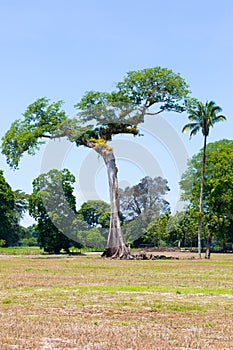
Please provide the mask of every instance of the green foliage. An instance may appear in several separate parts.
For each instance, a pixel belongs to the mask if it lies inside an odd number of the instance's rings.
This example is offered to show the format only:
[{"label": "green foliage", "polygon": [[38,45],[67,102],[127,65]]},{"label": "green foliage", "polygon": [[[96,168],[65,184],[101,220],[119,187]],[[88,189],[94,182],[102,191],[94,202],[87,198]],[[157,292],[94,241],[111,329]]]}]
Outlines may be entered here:
[{"label": "green foliage", "polygon": [[[45,249],[45,251],[52,253],[59,253],[61,249],[68,251],[70,246],[76,244],[74,242],[62,233],[72,229],[70,222],[75,214],[75,198],[73,195],[73,189],[72,185],[75,180],[74,176],[66,169],[59,171],[55,169],[46,174],[43,174],[33,181],[33,192],[29,198],[29,212],[32,217],[37,220],[36,232],[38,235],[38,240],[40,247]],[[69,236],[76,238],[76,235],[71,231]]]},{"label": "green foliage", "polygon": [[226,120],[225,116],[219,114],[222,110],[220,107],[215,104],[216,103],[212,101],[208,102],[208,100],[205,104],[198,102],[191,108],[188,111],[189,115],[188,116],[190,123],[185,125],[183,128],[182,132],[190,131],[190,138],[195,135],[201,130],[203,135],[204,136],[208,136],[210,127],[213,127],[215,123]]},{"label": "green foliage", "polygon": [[2,239],[0,239],[0,247],[4,247],[6,245],[6,241]]},{"label": "green foliage", "polygon": [[38,242],[37,237],[38,239],[38,234],[36,230],[36,225],[34,224],[28,227],[19,226],[19,240],[18,244],[21,246],[29,247],[30,246],[38,246]]},{"label": "green foliage", "polygon": [[134,247],[138,247],[142,242],[142,238],[148,225],[149,221],[147,216],[143,214],[141,214],[133,219],[125,222],[122,228],[123,233],[126,240],[128,242]]},{"label": "green foliage", "polygon": [[196,234],[198,229],[197,216],[194,210],[190,209],[189,210],[178,212],[174,215],[170,217],[167,223],[167,227],[166,229],[169,235],[167,242],[171,245],[177,245],[180,247],[192,247],[197,245],[197,234]]},{"label": "green foliage", "polygon": [[96,227],[91,229],[83,231],[78,231],[77,236],[79,242],[81,242],[84,247],[91,248],[103,249],[104,248],[106,244],[106,240],[101,234],[99,230]]},{"label": "green foliage", "polygon": [[[197,102],[193,109],[191,107],[188,111],[189,113],[188,117],[191,123],[184,125],[182,132],[186,132],[186,131],[190,130],[190,139],[194,135],[201,129],[204,139],[204,143],[202,155],[202,166],[200,184],[199,206],[198,225],[198,248],[199,258],[201,258],[201,245],[203,225],[203,191],[205,179],[206,150],[207,138],[209,134],[209,129],[217,122],[225,120],[226,117],[218,114],[221,112],[221,108],[215,104],[216,103],[212,101],[208,102],[208,100],[205,105],[200,102]],[[210,241],[211,235],[209,235],[209,243]]]},{"label": "green foliage", "polygon": [[129,71],[123,81],[118,83],[117,86],[122,96],[124,96],[128,101],[134,105],[144,106],[148,108],[155,104],[160,104],[159,109],[161,111],[168,111],[173,110],[177,112],[180,112],[184,110],[184,105],[179,104],[189,93],[188,86],[180,75],[172,72],[171,70],[157,66],[158,67],[144,69],[139,71]]},{"label": "green foliage", "polygon": [[10,186],[5,179],[2,170],[0,170],[0,220],[1,224],[0,229],[0,238],[3,244],[3,240],[6,246],[13,245],[17,243],[18,239],[18,218],[16,215],[16,209],[15,196],[13,191]]},{"label": "green foliage", "polygon": [[78,212],[78,216],[87,223],[91,227],[96,227],[96,226],[104,228],[109,228],[110,220],[110,204],[107,203],[101,200],[88,200],[87,202],[83,203],[79,211]]},{"label": "green foliage", "polygon": [[15,219],[18,224],[23,217],[25,213],[28,209],[28,194],[20,190],[16,190],[15,192],[14,190],[15,208],[14,210],[15,214]]},{"label": "green foliage", "polygon": [[166,180],[160,177],[156,177],[152,179],[150,176],[146,176],[141,179],[139,183],[131,187],[127,187],[119,190],[119,197],[121,210],[126,219],[129,220],[143,214],[148,218],[148,220],[155,216],[159,216],[164,212],[169,210],[169,204],[164,198],[164,197],[170,189],[169,188]]},{"label": "green foliage", "polygon": [[23,238],[22,241],[22,246],[27,247],[36,246],[38,245],[38,241],[37,238],[33,237],[29,237],[31,238]]},{"label": "green foliage", "polygon": [[152,218],[154,217],[158,218],[161,214],[169,210],[169,203],[163,198],[169,190],[166,180],[159,177],[152,178],[148,176],[142,178],[139,183],[131,187],[128,187],[124,189],[119,189],[119,198],[121,211],[125,219],[123,230],[126,240],[135,246],[142,243],[140,237],[143,236]]},{"label": "green foliage", "polygon": [[[81,223],[86,222],[86,229],[80,229],[77,234],[77,239],[82,245],[84,247],[103,249],[106,243],[106,239],[109,233],[111,209],[109,204],[101,200],[88,200],[87,202],[83,203],[80,209],[77,214],[78,217],[81,221]],[[121,223],[123,223],[123,217],[124,216],[120,215]]]},{"label": "green foliage", "polygon": [[[21,157],[26,152],[33,155],[48,137],[52,139],[57,137],[66,136],[72,142],[76,142],[77,146],[87,144],[84,140],[89,140],[90,138],[111,140],[113,134],[126,133],[138,134],[137,123],[142,122],[148,109],[156,104],[160,107],[156,113],[170,110],[181,112],[185,109],[185,101],[189,93],[187,85],[180,75],[174,73],[166,68],[157,67],[138,71],[130,71],[123,80],[116,85],[116,91],[108,93],[104,92],[89,91],[83,97],[75,106],[78,110],[79,114],[77,119],[68,118],[62,108],[63,101],[50,103],[48,99],[44,97],[37,100],[28,106],[22,118],[15,121],[2,139],[2,153],[6,156],[8,164],[12,167],[17,168]],[[89,125],[84,124],[88,121],[93,123]]]},{"label": "green foliage", "polygon": [[[95,120],[95,125],[100,126],[93,130],[97,133],[96,137],[105,139],[106,141],[111,140],[112,135],[122,133],[130,133],[136,135],[138,134],[137,125],[143,122],[146,114],[150,114],[154,115],[166,111],[170,111],[183,112],[186,108],[185,102],[188,98],[189,93],[188,86],[180,75],[174,73],[169,69],[158,67],[128,72],[123,80],[116,85],[116,90],[110,93],[94,91],[88,91],[76,106],[79,111],[81,122],[89,122]],[[155,105],[159,108],[155,111],[151,111],[150,108]]]},{"label": "green foliage", "polygon": [[162,243],[167,240],[169,236],[169,234],[167,230],[167,227],[168,221],[170,217],[170,213],[167,212],[163,214],[158,218],[153,218],[151,222],[149,224],[147,228],[143,237],[144,242],[147,243],[151,243],[155,246],[159,246],[164,244]]},{"label": "green foliage", "polygon": [[[9,211],[10,209],[13,210],[15,206],[14,196],[14,192],[12,190],[10,186],[6,181],[4,177],[3,172],[4,171],[0,170],[0,213],[1,217]],[[2,222],[2,217],[1,220]]]},{"label": "green foliage", "polygon": [[13,122],[10,128],[2,139],[2,153],[6,156],[8,164],[13,168],[17,168],[21,157],[26,152],[31,155],[34,155],[39,148],[44,142],[40,140],[43,138],[55,137],[59,126],[66,118],[65,112],[61,110],[62,103],[64,102],[60,101],[50,104],[48,98],[40,98],[27,107],[22,120],[18,119]]},{"label": "green foliage", "polygon": [[[203,214],[204,225],[212,232],[213,236],[226,242],[228,239],[232,239],[231,229],[232,225],[233,199],[233,140],[221,140],[207,145],[206,154],[205,179],[205,183],[203,195]],[[189,162],[187,171],[183,174],[180,185],[183,192],[182,197],[190,202],[189,207],[193,209],[197,214],[199,210],[199,197],[202,160],[202,150],[197,155],[193,156]]]}]

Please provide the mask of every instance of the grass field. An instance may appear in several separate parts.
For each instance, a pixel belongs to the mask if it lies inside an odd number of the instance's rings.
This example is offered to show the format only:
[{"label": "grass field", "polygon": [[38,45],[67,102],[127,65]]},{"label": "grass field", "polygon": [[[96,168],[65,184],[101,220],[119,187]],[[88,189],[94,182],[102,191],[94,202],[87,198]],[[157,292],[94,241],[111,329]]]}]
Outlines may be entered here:
[{"label": "grass field", "polygon": [[0,323],[0,349],[79,349],[83,350],[96,349],[131,350],[153,349],[176,350],[193,349],[233,349],[233,254],[224,255],[218,254],[212,256],[210,261],[194,259],[190,259],[194,254],[179,253],[179,260],[117,261],[103,260],[97,255],[90,254],[72,257],[66,256],[58,257],[34,255],[27,256],[9,255],[0,255]]}]

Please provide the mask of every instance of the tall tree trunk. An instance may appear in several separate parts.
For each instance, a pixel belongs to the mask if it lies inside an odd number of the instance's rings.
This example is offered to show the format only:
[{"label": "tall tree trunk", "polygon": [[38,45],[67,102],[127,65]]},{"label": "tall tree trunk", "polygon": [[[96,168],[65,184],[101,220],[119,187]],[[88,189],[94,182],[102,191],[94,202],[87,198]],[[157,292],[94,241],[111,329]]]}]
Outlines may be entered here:
[{"label": "tall tree trunk", "polygon": [[208,136],[204,135],[204,144],[203,151],[202,168],[201,177],[200,192],[199,211],[198,233],[198,256],[200,260],[201,258],[201,252],[202,246],[201,248],[202,231],[202,227],[203,209],[203,198],[204,180],[205,169],[206,153],[206,145],[207,137]]},{"label": "tall tree trunk", "polygon": [[102,153],[107,168],[110,196],[111,209],[110,222],[110,226],[106,249],[101,256],[105,257],[125,259],[130,259],[130,248],[125,242],[121,229],[120,222],[120,215],[118,193],[118,188],[117,169],[114,155],[112,150],[105,150],[103,154]]},{"label": "tall tree trunk", "polygon": [[109,184],[110,200],[111,208],[109,233],[106,248],[102,255],[103,257],[112,258],[126,259],[130,259],[130,247],[126,244],[121,230],[120,223],[120,215],[118,195],[118,188],[117,169],[114,155],[111,147],[110,147],[105,143],[103,144],[83,138],[82,141],[85,146],[93,149],[99,154],[103,157],[107,170]]},{"label": "tall tree trunk", "polygon": [[206,259],[210,259],[211,250],[212,236],[210,232],[208,232],[207,242],[206,246],[206,250],[205,257]]}]

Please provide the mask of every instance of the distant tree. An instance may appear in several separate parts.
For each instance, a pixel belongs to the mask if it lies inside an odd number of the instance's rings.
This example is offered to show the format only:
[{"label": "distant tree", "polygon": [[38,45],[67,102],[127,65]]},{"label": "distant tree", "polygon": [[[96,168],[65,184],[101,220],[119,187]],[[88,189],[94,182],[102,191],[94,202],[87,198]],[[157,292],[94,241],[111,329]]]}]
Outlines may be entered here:
[{"label": "distant tree", "polygon": [[18,240],[17,244],[21,244],[20,241],[24,238],[24,234],[27,230],[22,226],[21,226],[20,222],[23,218],[25,213],[28,209],[28,195],[24,192],[20,190],[15,190],[14,193],[14,200],[15,204],[14,209],[12,220],[12,223],[14,227],[14,232],[17,233]]},{"label": "distant tree", "polygon": [[[75,215],[76,211],[75,205],[76,200],[73,194],[73,184],[75,180],[74,176],[66,169],[59,171],[54,169],[46,174],[42,174],[33,181],[33,191],[29,198],[29,214],[38,222],[35,229],[38,234],[38,242],[41,248],[50,253],[59,253],[63,249],[68,252],[71,245],[75,245],[75,242],[62,233],[65,225],[69,225],[69,221],[65,221],[71,210]],[[70,237],[77,238],[74,232],[70,231]]]},{"label": "distant tree", "polygon": [[18,240],[18,235],[15,218],[15,200],[14,193],[10,186],[7,182],[3,174],[3,170],[0,170],[0,220],[1,224],[0,227],[0,240],[2,241],[2,245],[8,246],[16,244]]},{"label": "distant tree", "polygon": [[164,197],[170,189],[166,180],[160,177],[151,178],[150,176],[143,177],[139,183],[131,187],[128,187],[124,189],[119,189],[119,197],[121,210],[126,222],[125,223],[122,229],[126,239],[134,245],[142,235],[144,235],[145,230],[153,217],[159,218],[164,212],[170,211],[169,203],[164,198]]},{"label": "distant tree", "polygon": [[34,224],[28,227],[26,227],[20,226],[19,243],[20,245],[25,246],[38,246],[38,241],[37,239],[38,235],[36,231],[36,225]]},{"label": "distant tree", "polygon": [[96,227],[93,227],[93,228],[86,230],[79,230],[77,234],[78,241],[81,242],[84,247],[91,248],[103,249],[106,243],[106,240],[101,233]]},{"label": "distant tree", "polygon": [[15,192],[14,190],[15,206],[15,210],[17,217],[18,215],[18,220],[22,219],[24,215],[24,214],[28,209],[28,199],[29,195],[24,192],[20,190],[16,190]]},{"label": "distant tree", "polygon": [[[61,110],[62,101],[50,104],[48,99],[42,98],[37,100],[26,109],[23,120],[16,120],[3,138],[2,151],[6,156],[8,164],[13,167],[17,167],[21,156],[26,152],[33,155],[46,139],[66,137],[77,146],[84,146],[94,150],[103,158],[107,169],[109,183],[111,210],[109,234],[106,249],[103,256],[114,258],[129,258],[130,250],[124,239],[121,230],[119,212],[117,169],[113,149],[108,143],[115,134],[130,134],[135,135],[139,134],[138,124],[143,123],[146,115],[155,115],[165,111],[183,112],[185,108],[185,100],[189,93],[187,85],[180,75],[174,73],[169,69],[158,67],[136,71],[130,71],[123,80],[117,84],[115,92],[99,92],[91,91],[87,92],[76,106],[78,110],[78,118],[72,119],[67,117],[65,112]],[[158,107],[156,111],[152,110],[154,106]]]},{"label": "distant tree", "polygon": [[[207,243],[206,258],[210,258],[210,245],[213,237],[216,238],[223,243],[228,241],[232,235],[231,231],[233,216],[233,140],[221,140],[219,141],[208,144],[206,148],[206,158],[207,160],[205,168],[205,185],[203,191],[203,226],[207,235]],[[196,156],[195,154],[189,162],[187,170],[183,175],[180,184],[180,186],[183,192],[182,197],[184,200],[189,201],[189,207],[198,214],[199,207],[199,186],[202,173],[202,150]]]},{"label": "distant tree", "polygon": [[24,227],[24,232],[22,238],[36,238],[36,239],[38,238],[38,234],[36,230],[36,225],[34,222],[33,224],[27,227]]},{"label": "distant tree", "polygon": [[[0,229],[0,236],[4,237],[4,241],[6,246],[19,244],[19,239],[20,241],[22,234],[23,236],[24,228],[20,224],[20,220],[22,219],[24,214],[28,207],[27,195],[20,190],[13,191],[9,185],[4,178],[2,170],[0,172],[0,185],[2,189],[2,193],[0,201],[0,205],[1,219],[2,226]],[[3,201],[5,196],[5,202]]]},{"label": "distant tree", "polygon": [[169,235],[168,240],[168,244],[173,245],[177,244],[179,248],[182,246],[185,247],[191,247],[196,246],[197,240],[196,234],[198,226],[197,224],[196,215],[195,211],[193,209],[189,209],[184,211],[178,212],[174,215],[170,217],[167,223],[167,232]]},{"label": "distant tree", "polygon": [[168,191],[170,191],[167,180],[160,177],[156,177],[152,179],[150,176],[145,176],[147,177],[142,178],[139,183],[131,187],[127,187],[123,190],[124,189],[119,189],[119,195],[120,205],[123,215],[129,220],[143,214],[150,219],[154,216],[158,217],[163,213],[169,210],[169,204],[164,198]]},{"label": "distant tree", "polygon": [[144,234],[149,222],[147,217],[142,214],[139,216],[134,218],[134,219],[124,222],[124,225],[122,226],[122,230],[125,237],[132,247],[136,248],[143,244],[143,240],[142,238]]},{"label": "distant tree", "polygon": [[160,246],[164,244],[165,244],[169,237],[169,234],[167,230],[167,226],[170,216],[170,214],[171,213],[167,212],[158,217],[153,218],[151,222],[149,224],[143,236],[143,241],[146,243],[151,243],[155,246]]},{"label": "distant tree", "polygon": [[198,102],[195,107],[189,110],[189,114],[188,116],[190,123],[186,124],[183,128],[182,132],[190,131],[190,138],[195,135],[201,130],[204,138],[203,154],[202,159],[202,169],[200,183],[199,209],[199,213],[198,236],[198,250],[199,258],[201,258],[201,241],[202,231],[203,209],[203,194],[205,174],[206,152],[207,138],[209,135],[210,127],[212,127],[218,122],[226,120],[226,117],[220,114],[219,113],[223,110],[212,101],[208,102],[208,101],[204,104]]},{"label": "distant tree", "polygon": [[27,247],[38,246],[38,240],[36,238],[32,237],[30,238],[23,238],[21,242],[23,244],[21,245]]},{"label": "distant tree", "polygon": [[0,247],[4,247],[6,245],[6,241],[4,239],[0,239]]},{"label": "distant tree", "polygon": [[98,226],[104,228],[109,228],[110,222],[110,215],[111,209],[109,204],[101,200],[87,200],[89,201],[83,203],[77,214],[83,220],[89,225],[92,227],[96,227]]}]

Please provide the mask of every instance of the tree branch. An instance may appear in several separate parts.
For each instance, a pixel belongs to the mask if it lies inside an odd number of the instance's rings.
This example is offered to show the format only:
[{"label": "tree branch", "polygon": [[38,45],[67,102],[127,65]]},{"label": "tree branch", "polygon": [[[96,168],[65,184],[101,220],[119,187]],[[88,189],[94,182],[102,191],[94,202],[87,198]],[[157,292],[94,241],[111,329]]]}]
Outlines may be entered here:
[{"label": "tree branch", "polygon": [[162,112],[164,111],[162,110],[160,110],[156,112],[146,112],[145,115],[157,115],[161,113]]},{"label": "tree branch", "polygon": [[95,148],[96,148],[96,143],[87,139],[86,139],[83,137],[82,139],[81,137],[81,141],[83,144],[85,146],[92,149]]},{"label": "tree branch", "polygon": [[[55,137],[54,136],[45,135],[43,134],[40,136],[44,138],[54,139]],[[57,136],[56,136],[57,137]]]}]

